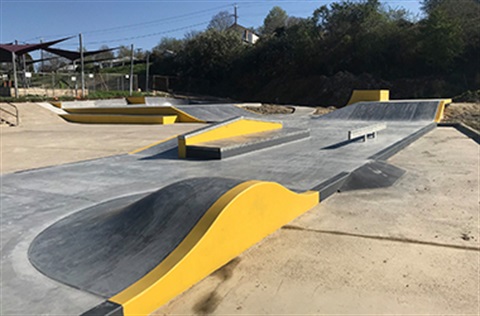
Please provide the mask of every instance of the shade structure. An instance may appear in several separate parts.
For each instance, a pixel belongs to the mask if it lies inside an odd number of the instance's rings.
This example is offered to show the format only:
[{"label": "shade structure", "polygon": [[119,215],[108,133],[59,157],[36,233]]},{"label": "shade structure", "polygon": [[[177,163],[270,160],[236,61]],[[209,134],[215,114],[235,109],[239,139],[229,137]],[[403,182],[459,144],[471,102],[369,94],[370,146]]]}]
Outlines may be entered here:
[{"label": "shade structure", "polygon": [[[45,48],[45,50],[51,53],[61,56],[70,60],[71,61],[77,60],[81,58],[81,55],[79,51],[72,51],[54,48]],[[102,53],[111,51],[117,49],[115,48],[108,48],[110,49],[105,49],[94,51],[83,52],[84,57],[95,55]]]},{"label": "shade structure", "polygon": [[36,50],[41,49],[45,49],[48,47],[66,40],[72,38],[70,37],[65,38],[48,42],[32,44],[15,44],[11,43],[5,44],[0,44],[0,62],[12,62],[12,53],[15,53],[16,57],[30,52]]},{"label": "shade structure", "polygon": [[11,43],[5,44],[0,44],[0,62],[11,62],[13,65],[15,96],[17,99],[18,95],[18,84],[16,66],[16,56],[20,56],[32,51],[40,49],[44,49],[50,46],[66,40],[72,37],[69,37],[61,39],[43,43],[31,44],[15,44]]}]

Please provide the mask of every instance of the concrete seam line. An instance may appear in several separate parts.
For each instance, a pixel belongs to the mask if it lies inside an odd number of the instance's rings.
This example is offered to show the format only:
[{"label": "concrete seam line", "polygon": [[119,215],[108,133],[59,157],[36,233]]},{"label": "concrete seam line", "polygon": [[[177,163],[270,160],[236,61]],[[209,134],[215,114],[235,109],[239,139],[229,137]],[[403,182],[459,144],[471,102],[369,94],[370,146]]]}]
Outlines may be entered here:
[{"label": "concrete seam line", "polygon": [[389,241],[394,242],[415,244],[422,245],[440,247],[448,248],[461,250],[474,251],[480,252],[480,247],[465,246],[459,245],[438,243],[404,238],[391,237],[383,236],[365,235],[345,232],[337,231],[325,230],[306,228],[298,226],[292,225],[285,225],[281,228],[285,230],[290,230],[303,231],[317,233],[335,235],[368,239],[376,240],[381,241]]}]

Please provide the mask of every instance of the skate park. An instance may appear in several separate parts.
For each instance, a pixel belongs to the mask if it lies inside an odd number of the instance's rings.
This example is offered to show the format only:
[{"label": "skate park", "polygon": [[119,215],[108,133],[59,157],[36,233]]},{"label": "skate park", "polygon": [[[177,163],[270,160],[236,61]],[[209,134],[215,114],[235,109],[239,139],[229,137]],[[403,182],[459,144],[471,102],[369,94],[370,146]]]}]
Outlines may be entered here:
[{"label": "skate park", "polygon": [[[380,94],[370,98],[362,94],[349,105],[325,116],[305,115],[289,115],[261,116],[247,112],[232,104],[166,104],[158,100],[140,100],[140,104],[108,102],[93,104],[44,104],[43,108],[68,121],[71,115],[78,116],[73,121],[87,123],[148,123],[169,126],[195,124],[191,129],[123,154],[2,175],[2,270],[3,310],[7,313],[52,313],[98,315],[120,315],[149,314],[171,301],[190,295],[187,290],[222,267],[241,265],[236,258],[252,246],[279,229],[294,233],[301,230],[299,226],[289,224],[301,214],[321,218],[321,214],[313,215],[308,211],[340,195],[367,190],[391,190],[397,182],[408,177],[410,172],[390,161],[418,142],[435,142],[432,133],[442,132],[460,139],[478,153],[478,134],[464,126],[437,126],[449,100],[391,100]],[[460,252],[470,260],[479,254],[478,240],[472,246],[447,240],[431,241],[396,237],[384,237],[391,242],[409,241],[420,246],[441,247]],[[137,115],[152,121],[134,122],[124,118]],[[311,231],[318,230],[314,221],[309,223],[301,217]],[[244,312],[246,307],[235,306],[230,312]],[[198,313],[212,313],[209,309],[198,308]],[[331,226],[341,226],[341,220],[337,218]]]}]

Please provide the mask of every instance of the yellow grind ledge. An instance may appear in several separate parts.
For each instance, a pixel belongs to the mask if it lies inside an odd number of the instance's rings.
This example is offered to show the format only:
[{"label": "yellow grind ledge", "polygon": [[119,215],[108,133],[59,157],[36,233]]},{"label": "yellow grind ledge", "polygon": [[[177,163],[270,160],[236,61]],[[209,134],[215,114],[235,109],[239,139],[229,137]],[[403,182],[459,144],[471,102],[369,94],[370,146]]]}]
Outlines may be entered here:
[{"label": "yellow grind ledge", "polygon": [[128,104],[146,104],[144,96],[140,96],[138,97],[126,97]]},{"label": "yellow grind ledge", "polygon": [[251,118],[240,117],[236,117],[192,132],[178,136],[178,150],[179,158],[186,158],[186,147],[191,145],[240,136],[257,133],[282,129],[283,125],[281,122],[275,121],[268,121]]},{"label": "yellow grind ledge", "polygon": [[170,106],[165,106],[157,107],[147,106],[149,107],[143,106],[145,107],[117,107],[77,108],[64,108],[64,110],[70,113],[81,114],[99,114],[122,115],[163,115],[167,116],[174,115],[177,117],[177,122],[207,123],[204,121],[196,118],[174,107]]},{"label": "yellow grind ledge", "polygon": [[70,122],[78,123],[95,124],[172,124],[176,122],[177,116],[173,115],[164,116],[160,115],[126,115],[104,114],[62,114],[61,117]]},{"label": "yellow grind ledge", "polygon": [[289,190],[278,183],[251,180],[240,184],[227,192],[214,203],[178,247],[155,268],[135,283],[109,300],[122,306],[124,315],[147,315],[166,303],[233,259],[247,249],[281,227],[318,204],[319,200],[319,193],[311,191],[299,194]]},{"label": "yellow grind ledge", "polygon": [[389,101],[389,90],[353,90],[351,97],[347,104],[348,105],[364,101]]}]

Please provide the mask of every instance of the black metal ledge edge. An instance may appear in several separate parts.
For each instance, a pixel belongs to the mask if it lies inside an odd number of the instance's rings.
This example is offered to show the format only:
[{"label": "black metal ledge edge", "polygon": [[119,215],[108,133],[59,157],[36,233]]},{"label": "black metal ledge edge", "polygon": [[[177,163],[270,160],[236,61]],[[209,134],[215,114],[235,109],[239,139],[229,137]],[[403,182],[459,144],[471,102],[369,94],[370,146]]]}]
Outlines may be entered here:
[{"label": "black metal ledge edge", "polygon": [[409,145],[435,128],[436,128],[437,124],[435,123],[431,123],[416,132],[401,140],[384,149],[377,153],[367,158],[369,159],[374,160],[386,160],[394,155]]},{"label": "black metal ledge edge", "polygon": [[323,182],[311,189],[313,191],[318,191],[319,193],[319,197],[320,201],[322,201],[329,197],[338,191],[349,177],[351,173],[347,172],[342,172]]},{"label": "black metal ledge edge", "polygon": [[478,144],[480,144],[480,132],[463,123],[450,123],[446,122],[448,123],[438,123],[437,126],[440,127],[453,127],[457,129],[457,130],[465,135],[470,138]]},{"label": "black metal ledge edge", "polygon": [[80,315],[81,316],[122,316],[124,315],[123,311],[123,307],[121,305],[108,301],[106,301],[102,303]]}]

